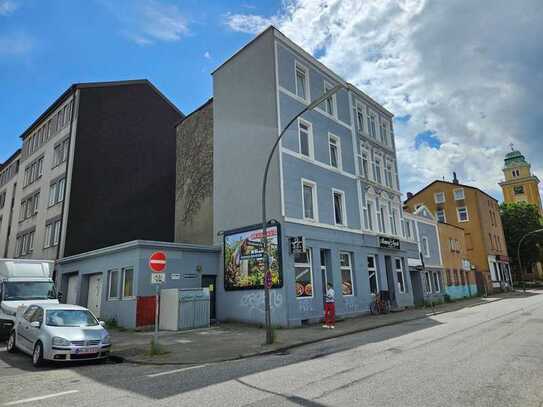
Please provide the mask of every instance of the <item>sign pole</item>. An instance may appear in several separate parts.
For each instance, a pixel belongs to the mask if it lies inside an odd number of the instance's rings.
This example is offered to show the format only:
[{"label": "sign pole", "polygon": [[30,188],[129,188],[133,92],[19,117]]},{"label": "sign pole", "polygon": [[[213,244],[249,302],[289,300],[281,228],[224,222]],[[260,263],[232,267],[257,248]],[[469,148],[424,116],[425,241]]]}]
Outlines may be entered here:
[{"label": "sign pole", "polygon": [[158,347],[159,343],[158,333],[159,317],[159,284],[155,284],[156,290],[156,296],[155,317],[154,338],[154,343],[155,347]]}]

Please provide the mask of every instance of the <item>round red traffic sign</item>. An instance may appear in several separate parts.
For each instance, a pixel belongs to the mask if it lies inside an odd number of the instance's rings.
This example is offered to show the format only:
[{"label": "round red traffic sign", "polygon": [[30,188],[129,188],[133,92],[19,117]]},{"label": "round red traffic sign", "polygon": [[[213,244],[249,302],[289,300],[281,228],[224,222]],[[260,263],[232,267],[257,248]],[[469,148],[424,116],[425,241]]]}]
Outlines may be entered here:
[{"label": "round red traffic sign", "polygon": [[159,252],[155,252],[150,256],[149,261],[149,268],[150,268],[152,272],[159,273],[164,271],[166,267],[167,262],[166,259],[166,255],[164,252],[160,251]]},{"label": "round red traffic sign", "polygon": [[268,270],[265,275],[264,280],[265,289],[266,288],[271,289],[273,284],[272,279],[272,275],[271,271]]}]

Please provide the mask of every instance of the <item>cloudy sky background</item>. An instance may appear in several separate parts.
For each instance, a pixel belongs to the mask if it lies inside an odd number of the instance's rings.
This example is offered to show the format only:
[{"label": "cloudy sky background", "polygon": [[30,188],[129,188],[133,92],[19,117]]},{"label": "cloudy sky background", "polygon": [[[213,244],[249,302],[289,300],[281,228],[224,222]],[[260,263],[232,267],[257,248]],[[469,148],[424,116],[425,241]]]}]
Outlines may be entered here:
[{"label": "cloudy sky background", "polygon": [[[480,187],[501,200],[501,194],[497,183],[502,177],[503,158],[511,143],[526,154],[537,174],[543,175],[543,110],[541,103],[543,99],[543,1],[465,0],[437,1],[411,0],[290,0],[238,1],[108,0],[76,1],[69,3],[53,2],[57,9],[32,0],[0,0],[0,80],[6,85],[0,95],[0,160],[7,158],[18,144],[18,135],[72,82],[148,77],[187,114],[211,95],[210,71],[268,25],[273,24],[339,74],[372,96],[395,114],[395,133],[403,192],[416,191],[435,178],[451,179],[454,170],[462,182]],[[52,57],[63,51],[63,60]]]}]

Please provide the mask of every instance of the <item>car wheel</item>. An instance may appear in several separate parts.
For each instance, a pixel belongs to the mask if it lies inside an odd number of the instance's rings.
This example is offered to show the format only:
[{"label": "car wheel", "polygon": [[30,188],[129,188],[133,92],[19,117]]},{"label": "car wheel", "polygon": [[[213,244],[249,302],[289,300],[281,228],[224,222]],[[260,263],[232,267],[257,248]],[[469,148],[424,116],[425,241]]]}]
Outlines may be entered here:
[{"label": "car wheel", "polygon": [[32,361],[34,366],[37,367],[43,366],[44,362],[43,355],[43,348],[42,343],[38,341],[35,346],[34,349],[32,357]]},{"label": "car wheel", "polygon": [[10,334],[7,345],[7,351],[11,353],[15,353],[17,351],[16,346],[16,335],[15,331],[12,331]]}]

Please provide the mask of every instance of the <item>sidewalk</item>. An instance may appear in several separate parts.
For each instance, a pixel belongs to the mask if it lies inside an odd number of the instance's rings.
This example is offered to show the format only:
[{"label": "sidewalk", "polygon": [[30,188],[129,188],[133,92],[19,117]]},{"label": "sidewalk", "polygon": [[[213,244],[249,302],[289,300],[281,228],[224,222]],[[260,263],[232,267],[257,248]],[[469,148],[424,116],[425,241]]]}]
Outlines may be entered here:
[{"label": "sidewalk", "polygon": [[494,295],[486,298],[474,298],[436,306],[433,314],[431,308],[415,309],[375,316],[370,315],[338,321],[334,330],[322,328],[320,324],[297,328],[275,330],[276,339],[274,345],[264,345],[265,335],[264,329],[242,324],[225,323],[207,329],[177,332],[160,332],[159,337],[161,349],[168,353],[153,357],[148,354],[153,336],[153,332],[139,332],[110,330],[113,344],[112,355],[123,359],[127,362],[147,364],[171,364],[188,365],[208,363],[239,359],[264,354],[279,352],[328,339],[425,318],[439,314],[490,303],[506,298],[523,295],[517,292]]}]

